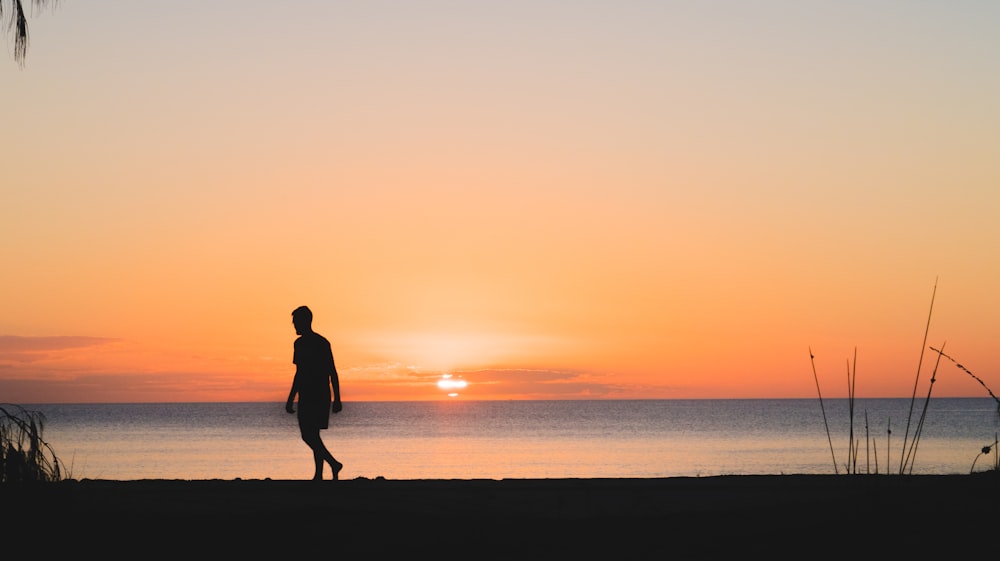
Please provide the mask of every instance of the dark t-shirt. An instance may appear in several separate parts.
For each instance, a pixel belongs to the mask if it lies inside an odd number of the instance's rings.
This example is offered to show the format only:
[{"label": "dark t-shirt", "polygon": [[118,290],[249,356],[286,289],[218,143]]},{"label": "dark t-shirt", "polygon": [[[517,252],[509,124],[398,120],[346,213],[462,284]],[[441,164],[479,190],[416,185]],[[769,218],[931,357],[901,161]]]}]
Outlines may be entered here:
[{"label": "dark t-shirt", "polygon": [[327,428],[328,424],[331,400],[331,377],[335,370],[335,365],[330,344],[326,338],[314,332],[302,335],[295,340],[294,345],[293,363],[296,365],[295,384],[299,397],[298,417],[300,424],[304,423],[321,428]]}]

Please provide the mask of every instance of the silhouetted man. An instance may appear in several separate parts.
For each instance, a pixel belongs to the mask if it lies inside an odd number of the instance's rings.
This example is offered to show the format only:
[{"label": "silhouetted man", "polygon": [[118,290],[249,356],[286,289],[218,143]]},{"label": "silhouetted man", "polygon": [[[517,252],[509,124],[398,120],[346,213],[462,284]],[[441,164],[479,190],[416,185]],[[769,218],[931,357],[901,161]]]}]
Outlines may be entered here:
[{"label": "silhouetted man", "polygon": [[312,449],[315,466],[314,480],[322,480],[323,464],[328,463],[332,470],[332,479],[337,480],[343,465],[335,459],[326,447],[320,436],[320,430],[328,428],[330,411],[337,413],[342,410],[339,382],[330,344],[327,339],[312,330],[312,312],[308,307],[302,306],[292,311],[292,322],[299,337],[294,342],[293,363],[297,366],[286,406],[287,413],[295,413],[294,402],[298,394],[298,422],[302,440]]}]

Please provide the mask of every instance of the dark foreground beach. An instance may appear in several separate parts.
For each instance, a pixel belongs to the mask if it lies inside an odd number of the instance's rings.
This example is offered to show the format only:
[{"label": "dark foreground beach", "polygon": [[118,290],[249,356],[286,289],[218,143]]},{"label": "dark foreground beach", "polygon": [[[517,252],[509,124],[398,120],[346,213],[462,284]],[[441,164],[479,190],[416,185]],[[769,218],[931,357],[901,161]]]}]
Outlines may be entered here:
[{"label": "dark foreground beach", "polygon": [[52,484],[0,486],[2,526],[6,551],[90,558],[91,554],[161,558],[260,557],[370,558],[555,559],[720,559],[734,557],[805,559],[842,557],[898,559],[902,556],[995,554],[1000,547],[995,538],[1000,525],[1000,477],[992,473],[970,475],[924,476],[785,475],[636,479],[458,480],[369,480],[321,481],[219,480],[69,481]]}]

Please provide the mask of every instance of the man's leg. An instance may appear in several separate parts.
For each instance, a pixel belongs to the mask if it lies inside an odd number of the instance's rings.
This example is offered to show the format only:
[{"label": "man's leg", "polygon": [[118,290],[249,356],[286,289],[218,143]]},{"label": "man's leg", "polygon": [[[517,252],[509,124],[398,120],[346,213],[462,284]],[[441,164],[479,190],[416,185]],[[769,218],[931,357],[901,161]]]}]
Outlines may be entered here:
[{"label": "man's leg", "polygon": [[322,470],[324,461],[330,464],[332,471],[332,479],[336,480],[339,479],[339,473],[343,466],[340,462],[337,461],[327,449],[320,436],[319,429],[307,431],[302,430],[302,440],[312,449],[313,453],[315,467],[314,480],[322,480]]}]

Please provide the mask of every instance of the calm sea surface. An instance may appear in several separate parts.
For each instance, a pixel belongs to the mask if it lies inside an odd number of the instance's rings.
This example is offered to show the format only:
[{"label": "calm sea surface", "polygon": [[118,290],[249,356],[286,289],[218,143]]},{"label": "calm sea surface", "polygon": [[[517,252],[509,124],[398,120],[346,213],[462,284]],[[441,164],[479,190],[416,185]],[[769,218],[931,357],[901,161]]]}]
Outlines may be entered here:
[{"label": "calm sea surface", "polygon": [[[848,400],[789,399],[753,400],[440,401],[428,402],[347,402],[322,436],[337,459],[345,464],[341,478],[452,479],[655,477],[763,474],[829,474],[846,471],[851,430]],[[312,476],[312,454],[299,438],[295,417],[284,412],[283,403],[60,404],[27,405],[47,417],[43,436],[76,479],[306,479]],[[1000,429],[995,401],[989,398],[937,398],[929,402],[914,457],[912,474],[968,473],[993,467],[996,450],[978,458],[983,447],[993,445]],[[923,401],[906,399],[856,399],[853,428],[857,451],[857,473],[899,473],[904,438],[912,444],[923,410]]]}]

